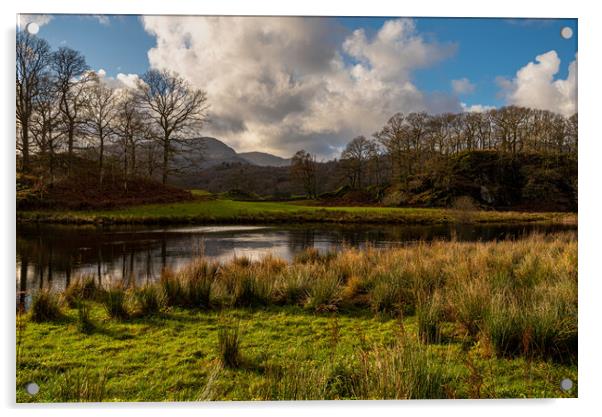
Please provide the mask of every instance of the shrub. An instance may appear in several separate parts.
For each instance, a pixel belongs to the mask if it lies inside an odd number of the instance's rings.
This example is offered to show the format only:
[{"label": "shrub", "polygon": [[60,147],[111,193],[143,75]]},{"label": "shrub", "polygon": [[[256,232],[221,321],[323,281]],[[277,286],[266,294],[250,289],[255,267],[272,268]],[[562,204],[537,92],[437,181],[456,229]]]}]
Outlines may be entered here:
[{"label": "shrub", "polygon": [[59,299],[58,295],[50,290],[41,290],[33,294],[31,308],[31,317],[32,321],[37,322],[53,321],[61,318],[62,316]]},{"label": "shrub", "polygon": [[227,368],[237,368],[241,365],[240,342],[239,326],[238,324],[234,327],[221,327],[218,331],[218,338],[219,358],[222,365]]},{"label": "shrub", "polygon": [[133,292],[134,299],[137,305],[139,314],[144,316],[157,314],[163,311],[166,305],[166,298],[162,288],[155,285],[148,284],[142,287],[136,288]]},{"label": "shrub", "polygon": [[122,286],[117,285],[111,287],[106,290],[102,301],[107,314],[110,318],[119,319],[126,319],[129,315],[127,307],[126,298],[126,293]]}]

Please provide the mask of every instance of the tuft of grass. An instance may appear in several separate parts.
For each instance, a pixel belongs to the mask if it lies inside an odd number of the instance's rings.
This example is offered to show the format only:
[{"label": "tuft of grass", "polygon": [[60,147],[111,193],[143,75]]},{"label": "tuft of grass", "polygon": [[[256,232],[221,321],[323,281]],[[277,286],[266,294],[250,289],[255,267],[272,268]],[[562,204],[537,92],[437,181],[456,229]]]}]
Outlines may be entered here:
[{"label": "tuft of grass", "polygon": [[102,302],[105,310],[108,316],[113,319],[127,319],[129,316],[127,305],[127,301],[126,292],[121,285],[115,285],[106,289]]},{"label": "tuft of grass", "polygon": [[57,320],[63,317],[61,312],[59,296],[54,292],[50,290],[45,290],[43,289],[33,294],[31,308],[31,320],[38,323]]},{"label": "tuft of grass", "polygon": [[319,274],[312,282],[310,287],[305,305],[306,308],[319,312],[332,312],[337,311],[342,300],[342,287],[338,276],[331,272],[323,268],[321,269]]},{"label": "tuft of grass", "polygon": [[290,305],[300,305],[305,301],[310,287],[310,279],[311,269],[304,267],[306,268],[294,268],[287,269],[280,274],[277,281],[276,297],[281,304]]},{"label": "tuft of grass", "polygon": [[93,332],[96,327],[90,316],[90,308],[88,304],[84,300],[80,300],[77,304],[77,318],[78,318],[77,322],[78,330],[85,334],[89,334]]},{"label": "tuft of grass", "polygon": [[425,343],[439,343],[441,339],[441,324],[444,316],[442,300],[439,293],[435,292],[433,295],[424,297],[424,299],[418,304],[416,312],[418,327],[418,334],[421,340]]},{"label": "tuft of grass", "polygon": [[232,327],[222,326],[218,331],[218,341],[219,357],[222,367],[234,369],[238,368],[241,364],[242,360],[240,350],[240,327],[238,323],[237,325]]},{"label": "tuft of grass", "polygon": [[311,263],[326,263],[335,258],[337,253],[329,251],[322,253],[318,248],[310,247],[312,248],[307,248],[302,251],[298,253],[294,257],[294,263],[304,264]]},{"label": "tuft of grass", "polygon": [[80,300],[94,300],[98,299],[102,289],[96,282],[95,278],[92,276],[82,276],[73,280],[63,293],[63,296],[70,308],[77,308]]},{"label": "tuft of grass", "polygon": [[370,399],[441,399],[453,397],[452,387],[454,382],[454,377],[449,374],[449,368],[439,360],[424,346],[407,337],[403,337],[391,348],[378,347],[369,352],[361,351],[358,367],[357,378],[354,382],[353,389],[354,394],[357,398]]},{"label": "tuft of grass", "polygon": [[166,268],[161,271],[159,282],[164,292],[166,299],[166,303],[170,306],[174,306],[181,305],[185,297],[185,292],[182,283],[181,279],[175,273],[171,268]]},{"label": "tuft of grass", "polygon": [[106,398],[107,390],[107,374],[106,370],[99,372],[94,372],[87,368],[82,368],[68,371],[64,373],[58,382],[57,402],[101,402]]},{"label": "tuft of grass", "polygon": [[257,271],[251,267],[243,267],[238,264],[235,264],[223,272],[227,280],[231,289],[231,304],[235,307],[256,307],[269,305],[272,301],[273,286],[271,281],[257,273]]},{"label": "tuft of grass", "polygon": [[165,294],[162,288],[152,284],[148,284],[133,290],[133,296],[138,309],[138,313],[142,316],[155,315],[163,312],[166,306],[166,299]]},{"label": "tuft of grass", "polygon": [[191,263],[182,273],[186,278],[185,284],[187,303],[191,307],[207,309],[211,307],[211,298],[212,288],[215,282],[219,269],[219,264],[215,263],[211,263],[206,260],[199,258]]}]

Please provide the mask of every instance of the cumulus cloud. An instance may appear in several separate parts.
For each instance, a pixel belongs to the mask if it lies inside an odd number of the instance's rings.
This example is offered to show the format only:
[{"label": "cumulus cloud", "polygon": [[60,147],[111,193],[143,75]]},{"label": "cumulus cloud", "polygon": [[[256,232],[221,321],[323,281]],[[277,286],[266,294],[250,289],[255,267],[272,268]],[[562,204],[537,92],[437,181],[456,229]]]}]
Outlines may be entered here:
[{"label": "cumulus cloud", "polygon": [[28,24],[33,22],[37,24],[41,27],[49,23],[53,19],[53,15],[41,14],[18,14],[18,22],[19,30],[24,30],[27,25]]},{"label": "cumulus cloud", "polygon": [[552,50],[536,57],[534,62],[529,63],[517,71],[515,78],[511,80],[499,78],[498,83],[507,102],[511,104],[547,110],[570,116],[577,111],[577,57],[569,64],[567,79],[555,79],[560,67],[561,61],[556,52]]},{"label": "cumulus cloud", "polygon": [[455,79],[451,81],[451,84],[453,92],[458,95],[464,95],[471,94],[475,91],[476,87],[473,83],[470,82],[468,78],[462,78],[460,79]]},{"label": "cumulus cloud", "polygon": [[119,73],[114,77],[107,76],[107,74],[105,70],[101,68],[96,72],[101,82],[105,83],[109,87],[115,89],[131,89],[135,88],[140,77],[136,74],[127,74]]},{"label": "cumulus cloud", "polygon": [[455,53],[456,45],[428,42],[417,32],[414,22],[409,19],[388,20],[373,36],[360,29],[350,33],[330,18],[264,17],[236,17],[144,16],[142,21],[146,31],[156,37],[157,45],[147,53],[151,67],[176,71],[197,87],[207,91],[210,104],[210,121],[203,133],[220,138],[238,150],[261,150],[287,156],[302,148],[326,157],[334,157],[350,139],[360,134],[369,135],[381,127],[394,112],[455,110],[462,107],[454,97],[437,94],[424,94],[413,84],[411,78],[413,71],[433,65]]}]

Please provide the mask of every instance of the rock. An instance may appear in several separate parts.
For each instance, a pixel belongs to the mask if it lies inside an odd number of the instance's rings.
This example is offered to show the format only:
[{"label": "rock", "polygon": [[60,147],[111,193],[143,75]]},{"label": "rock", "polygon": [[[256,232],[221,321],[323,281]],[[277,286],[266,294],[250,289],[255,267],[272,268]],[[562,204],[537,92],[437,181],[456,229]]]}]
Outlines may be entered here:
[{"label": "rock", "polygon": [[482,200],[489,204],[493,204],[495,200],[495,199],[492,194],[486,186],[482,185],[481,184],[480,191],[480,195]]}]

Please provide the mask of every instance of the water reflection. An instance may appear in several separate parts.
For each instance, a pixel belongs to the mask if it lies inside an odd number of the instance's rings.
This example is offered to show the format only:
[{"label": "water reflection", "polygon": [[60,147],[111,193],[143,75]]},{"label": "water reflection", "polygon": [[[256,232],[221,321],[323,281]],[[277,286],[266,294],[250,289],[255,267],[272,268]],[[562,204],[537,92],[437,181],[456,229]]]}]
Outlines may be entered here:
[{"label": "water reflection", "polygon": [[426,240],[454,238],[461,241],[489,240],[515,238],[535,231],[546,232],[574,229],[574,226],[518,225],[358,226],[315,225],[264,227],[260,226],[154,227],[115,227],[36,225],[19,225],[17,229],[17,293],[20,304],[25,301],[27,293],[39,288],[51,288],[59,290],[67,286],[74,277],[82,275],[94,276],[100,284],[115,280],[138,284],[157,279],[162,269],[166,267],[179,268],[201,253],[210,258],[224,261],[236,256],[257,259],[269,254],[289,260],[297,253],[305,248],[312,247],[325,251],[338,249],[344,246],[363,246],[368,244],[378,247],[385,247]]}]

